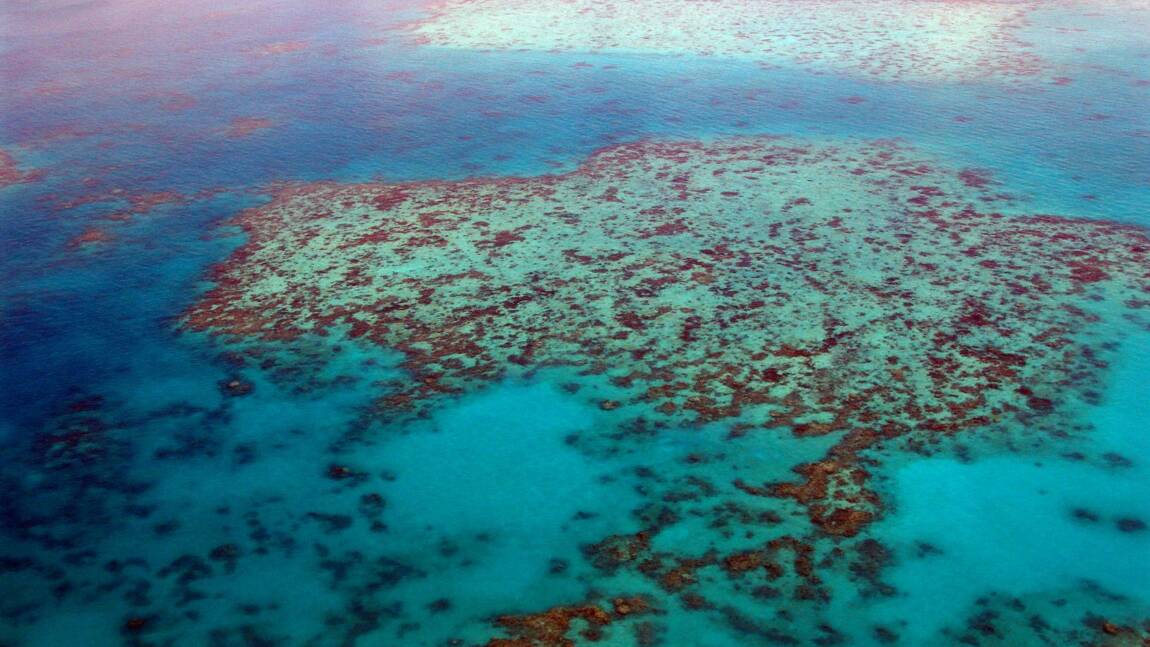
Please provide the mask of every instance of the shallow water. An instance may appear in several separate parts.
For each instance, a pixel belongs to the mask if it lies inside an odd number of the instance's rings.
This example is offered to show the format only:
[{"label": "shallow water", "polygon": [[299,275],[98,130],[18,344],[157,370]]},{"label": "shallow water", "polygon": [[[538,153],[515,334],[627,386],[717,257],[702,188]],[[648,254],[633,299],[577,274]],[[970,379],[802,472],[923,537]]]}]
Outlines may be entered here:
[{"label": "shallow water", "polygon": [[[1146,432],[1150,263],[1142,247],[1150,218],[1150,9],[1139,2],[1018,4],[1027,14],[988,55],[1036,56],[1038,72],[891,78],[849,62],[903,37],[880,24],[855,43],[825,42],[838,61],[705,55],[682,41],[627,43],[645,28],[658,36],[660,17],[603,30],[598,44],[555,50],[529,31],[516,46],[421,42],[412,30],[453,3],[265,0],[249,4],[38,1],[0,4],[0,381],[0,645],[235,644],[473,645],[1136,644],[1150,636],[1150,446]],[[372,290],[340,276],[361,261],[329,251],[358,235],[422,223],[370,248]],[[434,283],[440,296],[409,302],[403,324],[384,330],[385,300]],[[907,162],[865,183],[843,160],[889,158]],[[831,495],[777,487],[810,481],[806,466],[831,465]],[[785,228],[786,262],[737,261],[775,245],[767,223]],[[782,156],[760,172],[723,156],[737,146]],[[896,409],[863,401],[875,384],[926,406]],[[994,251],[977,267],[951,232],[961,228]],[[239,281],[223,306],[236,320],[210,319],[213,286]],[[931,361],[970,382],[932,392]],[[811,508],[824,504],[867,514],[837,526]],[[969,298],[990,308],[955,322],[951,306]],[[916,214],[929,202],[951,225],[926,228]],[[650,160],[689,180],[664,190]],[[486,276],[452,293],[448,276],[471,270]],[[536,291],[527,306],[486,290]],[[1096,264],[1066,279],[1064,261],[1081,258]],[[461,324],[458,313],[492,306],[498,311]],[[353,308],[368,334],[329,310]],[[543,340],[536,351],[517,346],[527,331]],[[456,334],[477,345],[450,358]],[[404,195],[382,207],[370,200],[391,189]],[[863,234],[904,245],[865,248]],[[830,217],[853,207],[845,230]],[[899,427],[880,440],[854,435]],[[969,373],[975,354],[990,368]]]}]

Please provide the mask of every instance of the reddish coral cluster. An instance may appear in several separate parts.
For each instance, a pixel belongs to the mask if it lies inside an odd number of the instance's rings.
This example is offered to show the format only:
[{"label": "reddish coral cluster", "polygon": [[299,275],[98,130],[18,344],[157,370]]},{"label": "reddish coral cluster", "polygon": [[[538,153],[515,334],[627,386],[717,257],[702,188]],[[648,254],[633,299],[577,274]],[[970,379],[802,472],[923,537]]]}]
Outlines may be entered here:
[{"label": "reddish coral cluster", "polygon": [[614,597],[608,611],[596,604],[555,607],[539,613],[519,615],[505,615],[496,619],[496,624],[511,636],[510,638],[496,638],[487,642],[487,647],[573,647],[577,643],[570,634],[576,630],[576,623],[582,623],[576,634],[585,642],[596,642],[602,639],[604,627],[619,619],[646,613],[651,610],[649,602],[642,596]]},{"label": "reddish coral cluster", "polygon": [[3,150],[0,150],[0,189],[13,185],[36,181],[43,175],[38,171],[26,172],[20,170],[15,159],[10,154]]},{"label": "reddish coral cluster", "polygon": [[[84,183],[89,190],[81,195],[68,197],[52,194],[41,196],[40,200],[47,208],[57,212],[61,212],[87,205],[106,203],[110,205],[123,205],[111,208],[98,218],[97,224],[91,224],[68,240],[67,247],[71,250],[83,250],[101,246],[116,240],[117,236],[109,230],[108,223],[126,222],[162,206],[186,204],[190,199],[182,194],[171,191],[158,191],[132,192],[117,188],[111,188],[96,190],[100,183],[96,180],[90,178],[91,182]],[[209,196],[214,191],[206,191],[196,195],[196,199]]]},{"label": "reddish coral cluster", "polygon": [[226,136],[235,139],[245,138],[259,131],[273,127],[276,123],[268,118],[252,117],[240,117],[232,120],[229,125],[226,131]]},{"label": "reddish coral cluster", "polygon": [[[614,535],[585,548],[586,557],[596,567],[607,574],[615,574],[621,569],[645,578],[668,595],[677,597],[684,609],[697,611],[714,610],[717,606],[708,598],[709,592],[719,589],[714,580],[716,569],[724,571],[735,590],[742,590],[744,585],[757,597],[774,597],[786,594],[794,601],[824,602],[831,596],[817,572],[816,548],[811,538],[804,538],[789,534],[781,534],[724,555],[713,549],[697,555],[685,555],[652,548],[652,538],[662,532],[664,524],[657,524],[635,535]],[[833,555],[824,556],[825,565],[844,556],[844,552],[836,548]],[[877,580],[877,573],[869,572],[865,574],[869,580]],[[663,522],[674,526],[675,520],[669,519]],[[867,552],[872,555],[876,549],[872,548]]]},{"label": "reddish coral cluster", "polygon": [[79,249],[98,245],[112,241],[114,237],[106,230],[99,227],[89,227],[69,240],[68,245],[69,249]]}]

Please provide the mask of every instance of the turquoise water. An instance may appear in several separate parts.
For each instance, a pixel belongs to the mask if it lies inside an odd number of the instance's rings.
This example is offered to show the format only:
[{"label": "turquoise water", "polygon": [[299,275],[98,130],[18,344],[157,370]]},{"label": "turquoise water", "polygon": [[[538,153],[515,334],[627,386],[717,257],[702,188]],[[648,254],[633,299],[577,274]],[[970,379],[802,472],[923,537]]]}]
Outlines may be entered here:
[{"label": "turquoise water", "polygon": [[[27,181],[0,187],[0,482],[0,645],[259,644],[471,645],[502,635],[493,618],[633,594],[656,600],[650,629],[610,629],[600,644],[782,645],[784,628],[802,645],[837,635],[843,644],[881,644],[875,626],[889,627],[901,644],[1076,644],[1145,639],[1150,608],[1150,518],[1150,446],[1145,430],[1150,342],[1134,323],[1105,324],[1099,334],[1116,345],[1097,402],[1070,401],[1064,429],[1035,431],[1036,447],[1012,446],[985,430],[927,457],[891,450],[877,471],[887,512],[864,532],[893,554],[876,578],[894,591],[878,598],[840,566],[821,575],[834,600],[824,604],[758,595],[714,565],[700,567],[694,585],[710,606],[700,610],[633,570],[599,568],[589,545],[647,529],[666,507],[681,519],[655,535],[650,548],[668,560],[739,550],[741,532],[807,532],[801,508],[791,499],[748,498],[752,519],[716,528],[707,483],[736,498],[730,483],[788,481],[793,467],[822,458],[842,434],[798,439],[783,427],[739,436],[730,422],[634,425],[636,406],[597,407],[626,395],[608,380],[553,368],[435,400],[421,418],[393,415],[377,403],[409,379],[397,350],[305,337],[269,351],[247,340],[188,331],[180,317],[210,286],[211,271],[246,240],[230,218],[269,199],[279,183],[447,180],[566,173],[603,146],[654,138],[705,140],[733,135],[897,139],[956,168],[986,168],[1018,202],[1009,209],[1150,226],[1150,48],[1144,14],[1103,7],[1051,7],[1035,12],[1023,34],[1037,54],[1067,67],[1075,82],[1005,89],[994,82],[899,83],[689,56],[458,51],[416,46],[392,28],[425,13],[415,2],[312,4],[283,0],[254,3],[232,18],[224,7],[109,0],[81,4],[38,0],[0,4],[0,143]],[[968,621],[986,611],[998,614],[995,632],[978,632]],[[234,137],[235,119],[265,119],[265,127]],[[70,243],[94,226],[108,241]],[[282,43],[305,43],[297,52],[260,54]],[[1097,629],[1103,618],[1124,628],[1118,637]],[[1024,632],[1037,614],[1050,630]],[[817,536],[820,555],[839,541]],[[1055,39],[1059,26],[1088,30]],[[251,392],[228,394],[233,379]]]},{"label": "turquoise water", "polygon": [[1145,518],[1150,512],[1150,461],[1145,434],[1147,368],[1144,362],[1148,339],[1143,335],[1128,342],[1106,400],[1090,414],[1096,425],[1095,435],[1082,443],[1082,451],[1092,458],[1089,464],[1074,456],[996,457],[966,463],[947,458],[922,461],[903,467],[893,477],[897,514],[878,529],[885,542],[906,547],[908,554],[924,544],[933,547],[893,569],[890,582],[904,594],[884,611],[894,617],[915,617],[907,633],[916,642],[927,644],[936,630],[959,625],[976,612],[973,604],[986,590],[1013,597],[1044,596],[1078,596],[1086,582],[1096,595],[1119,595],[1130,601],[1143,600],[1150,576],[1146,556],[1150,550],[1150,539],[1143,533],[1121,531],[1120,520]]}]

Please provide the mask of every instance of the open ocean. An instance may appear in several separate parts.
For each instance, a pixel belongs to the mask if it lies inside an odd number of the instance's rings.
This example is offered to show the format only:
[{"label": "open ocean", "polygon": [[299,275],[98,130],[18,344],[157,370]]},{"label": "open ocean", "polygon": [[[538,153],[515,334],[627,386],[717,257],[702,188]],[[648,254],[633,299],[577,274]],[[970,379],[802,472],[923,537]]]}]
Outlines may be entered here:
[{"label": "open ocean", "polygon": [[1150,5],[1143,0],[617,0],[249,0],[0,0],[0,646],[323,645],[409,646],[1150,645]]}]

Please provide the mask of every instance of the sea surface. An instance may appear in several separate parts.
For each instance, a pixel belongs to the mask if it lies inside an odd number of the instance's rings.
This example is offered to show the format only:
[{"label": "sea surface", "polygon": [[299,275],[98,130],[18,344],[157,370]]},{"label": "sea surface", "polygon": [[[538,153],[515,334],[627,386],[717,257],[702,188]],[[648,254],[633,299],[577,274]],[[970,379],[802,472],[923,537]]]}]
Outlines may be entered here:
[{"label": "sea surface", "polygon": [[[1150,636],[1150,258],[1141,244],[1150,234],[1150,9],[1135,2],[1061,1],[1008,4],[1026,12],[1004,45],[1042,62],[1037,70],[891,78],[857,66],[701,53],[677,38],[672,52],[621,28],[611,44],[572,27],[570,46],[439,41],[470,25],[456,2],[407,1],[0,0],[0,646],[211,645],[1143,645]],[[814,232],[778,245],[800,251],[784,270],[759,270],[759,260],[723,267],[726,251],[768,247],[767,221]],[[786,157],[725,202],[708,200],[735,185],[731,148]],[[1034,241],[967,265],[953,225],[993,246],[1031,227]],[[684,287],[646,293],[626,286],[670,257],[687,267]],[[991,367],[958,396],[931,389],[977,350]],[[873,183],[851,189],[846,160],[908,160]],[[895,384],[927,413],[848,399]],[[906,205],[917,180],[941,187],[935,222]],[[654,158],[700,192],[677,198],[641,167]],[[405,297],[435,285],[401,322],[371,318]],[[912,40],[877,23],[843,48]],[[726,317],[760,290],[777,319]],[[908,247],[858,253],[866,229]],[[372,257],[340,257],[353,238],[374,232]],[[507,294],[535,286],[535,311],[512,310]],[[698,312],[702,334],[652,322]],[[847,211],[848,229],[823,225],[826,203]],[[824,290],[837,257],[854,277]],[[692,393],[654,400],[656,386],[678,382]],[[951,302],[978,309],[959,323],[943,314]],[[1049,329],[1062,341],[1041,348],[1022,343]],[[485,276],[447,295],[448,275]],[[882,322],[894,311],[922,320],[903,329]],[[326,279],[353,266],[371,284]],[[911,269],[910,250],[936,256],[927,269]],[[1055,287],[1006,290],[1019,276]],[[871,298],[899,281],[911,296]],[[655,12],[644,29],[657,40],[664,17]],[[525,329],[548,341],[521,349]],[[1063,276],[1066,258],[1093,264]],[[960,350],[938,339],[969,333]],[[617,268],[611,250],[638,260]],[[801,399],[806,414],[778,414]],[[417,235],[387,223],[421,223]],[[899,0],[908,12],[932,2]]]}]

